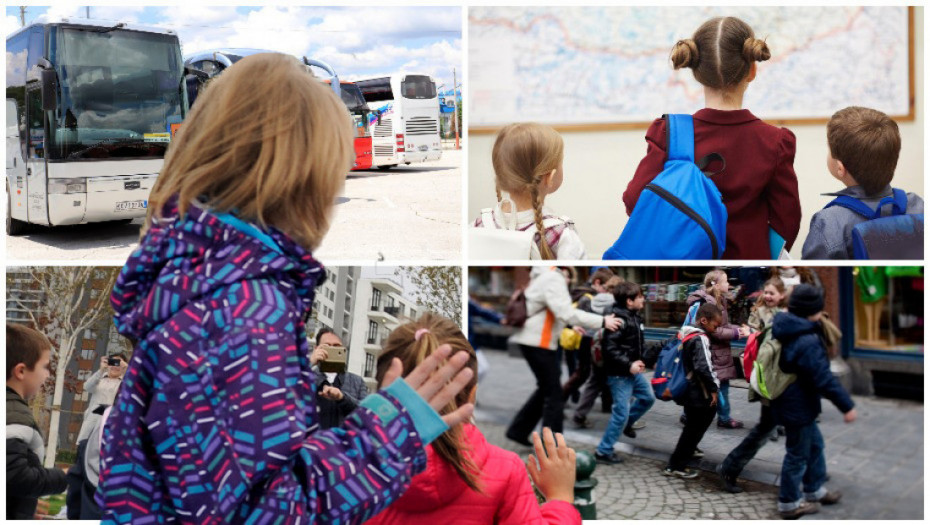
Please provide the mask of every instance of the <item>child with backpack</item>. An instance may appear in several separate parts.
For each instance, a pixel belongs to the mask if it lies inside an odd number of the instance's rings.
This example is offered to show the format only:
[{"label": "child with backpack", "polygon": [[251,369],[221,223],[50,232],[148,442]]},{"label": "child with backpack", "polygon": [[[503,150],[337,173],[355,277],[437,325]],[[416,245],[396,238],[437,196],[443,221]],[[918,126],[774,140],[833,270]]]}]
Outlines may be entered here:
[{"label": "child with backpack", "polygon": [[603,316],[573,308],[566,279],[560,268],[534,267],[531,272],[531,280],[523,293],[525,300],[525,319],[519,331],[510,340],[517,344],[536,378],[537,387],[514,417],[506,432],[506,438],[526,446],[532,446],[528,437],[541,419],[544,427],[549,427],[555,432],[561,432],[563,423],[563,400],[560,379],[560,356],[556,350],[562,328],[568,325],[594,330],[602,327],[612,331],[618,329],[622,322],[612,314]]},{"label": "child with backpack", "polygon": [[788,301],[788,311],[776,314],[772,327],[772,335],[782,344],[779,367],[783,373],[796,375],[796,379],[777,397],[772,400],[772,410],[776,422],[786,427],[786,453],[783,461],[777,508],[784,519],[794,519],[818,512],[820,504],[836,504],[842,494],[825,489],[826,469],[823,438],[816,422],[821,410],[821,397],[828,398],[844,415],[844,421],[851,424],[857,417],[854,403],[832,372],[823,339],[823,330],[820,324],[824,303],[823,294],[818,288],[803,284],[793,288]]},{"label": "child with backpack", "polygon": [[[492,158],[498,203],[496,207],[484,209],[474,224],[474,228],[512,230],[504,236],[472,229],[472,257],[487,258],[499,258],[515,244],[528,247],[517,251],[522,255],[525,251],[529,259],[551,259],[574,260],[585,258],[585,248],[571,218],[556,215],[544,205],[545,198],[559,189],[563,181],[563,139],[552,127],[534,123],[515,123],[504,127],[498,134],[492,150]],[[506,192],[508,196],[503,198],[502,192]]]},{"label": "child with backpack", "polygon": [[[727,295],[729,291],[729,283],[727,275],[723,270],[715,269],[706,274],[703,283],[703,288],[692,293],[687,300],[690,312],[707,303],[717,306],[721,312],[721,321],[709,335],[711,344],[711,355],[715,374],[720,383],[720,395],[716,405],[718,416],[717,426],[721,428],[734,429],[743,427],[743,422],[730,418],[729,389],[729,380],[738,378],[738,372],[733,359],[730,342],[748,336],[750,332],[748,325],[738,326],[729,323]],[[686,420],[688,415],[682,415],[682,421]]]},{"label": "child with backpack", "polygon": [[763,286],[762,293],[751,310],[747,323],[750,328],[756,331],[761,331],[765,328],[771,325],[776,313],[786,310],[788,294],[784,283],[779,277],[774,277],[767,280]]},{"label": "child with backpack", "polygon": [[698,476],[698,471],[688,468],[687,463],[699,451],[697,447],[715,416],[720,382],[717,378],[711,360],[710,335],[723,323],[723,311],[714,304],[708,302],[701,305],[697,312],[694,325],[687,325],[681,328],[680,337],[683,341],[680,354],[684,371],[688,380],[686,393],[675,401],[683,405],[686,416],[686,422],[675,448],[663,472],[667,476],[673,476],[685,479],[692,479]]},{"label": "child with backpack", "polygon": [[[427,447],[427,469],[414,477],[407,492],[384,511],[365,523],[373,525],[456,523],[466,525],[581,524],[581,516],[574,506],[575,452],[565,444],[563,436],[544,427],[541,442],[538,433],[533,434],[536,457],[530,456],[525,466],[517,455],[488,443],[481,431],[472,422],[463,422],[452,426]],[[448,319],[432,314],[426,314],[417,320],[400,326],[391,333],[379,358],[376,377],[379,381],[385,376],[393,359],[399,359],[410,371],[442,345],[449,345],[455,350],[469,355],[468,367],[474,370],[476,363],[475,354],[457,325]],[[478,383],[473,379],[440,413],[449,413],[459,406],[474,402]],[[530,479],[548,500],[540,506],[533,492]],[[548,454],[543,451],[543,441]]]},{"label": "child with backpack", "polygon": [[305,321],[326,271],[310,252],[321,243],[330,223],[335,201],[354,159],[354,127],[344,104],[295,58],[274,52],[246,56],[210,82],[177,135],[151,193],[142,238],[119,275],[111,296],[117,330],[136,346],[103,432],[98,499],[104,503],[102,523],[169,522],[199,523],[320,522],[361,523],[401,496],[413,476],[427,467],[425,446],[449,427],[467,419],[473,407],[468,403],[442,416],[438,414],[470,380],[474,371],[462,369],[470,356],[443,346],[400,380],[401,362],[395,361],[377,393],[367,396],[340,427],[321,431]]},{"label": "child with backpack", "polygon": [[[724,159],[708,165],[718,171],[711,179],[721,194],[726,213],[726,239],[723,259],[773,259],[769,228],[784,240],[784,249],[790,250],[800,228],[801,212],[796,175],[793,168],[795,153],[795,136],[791,131],[764,123],[743,106],[744,93],[756,76],[756,62],[770,59],[770,52],[765,41],[755,38],[752,28],[737,17],[722,17],[709,20],[700,26],[691,38],[678,41],[672,49],[671,59],[674,69],[691,68],[695,78],[704,88],[705,108],[693,114],[693,159],[714,158],[709,154],[716,153]],[[627,214],[631,215],[644,190],[662,171],[667,158],[667,119],[655,119],[646,135],[647,151],[623,195]]]},{"label": "child with backpack", "polygon": [[[562,386],[564,400],[571,399],[577,403],[580,397],[580,389],[591,374],[591,357],[592,333],[585,332],[581,337],[576,349],[565,352],[566,360],[568,367],[569,377]],[[597,268],[586,283],[580,285],[571,290],[571,295],[575,308],[592,313],[594,297],[606,293],[608,283],[615,279],[620,280],[609,268]],[[574,330],[574,328],[563,329],[563,335],[568,330]],[[599,311],[593,313],[604,313]]]},{"label": "child with backpack", "polygon": [[611,416],[604,434],[595,452],[596,461],[608,464],[617,464],[623,461],[613,449],[621,433],[632,438],[636,438],[636,432],[631,426],[651,408],[655,401],[649,382],[643,374],[646,368],[643,358],[645,344],[643,320],[639,313],[644,308],[645,300],[640,285],[630,282],[623,282],[616,286],[614,294],[615,302],[612,311],[616,318],[622,320],[622,325],[619,330],[605,335],[603,345],[604,369],[613,399]]},{"label": "child with backpack", "polygon": [[[829,173],[847,188],[831,194],[835,199],[812,217],[809,231],[801,253],[804,259],[846,259],[861,258],[884,259],[923,259],[923,234],[922,225],[923,201],[918,195],[890,187],[902,142],[896,122],[885,114],[874,109],[852,106],[836,112],[827,124],[828,155],[827,166]],[[870,246],[870,252],[856,256],[854,242],[856,227],[879,217],[886,217],[891,214],[920,215],[920,231],[912,230],[906,235],[888,236],[897,240],[889,245],[886,240]]]}]

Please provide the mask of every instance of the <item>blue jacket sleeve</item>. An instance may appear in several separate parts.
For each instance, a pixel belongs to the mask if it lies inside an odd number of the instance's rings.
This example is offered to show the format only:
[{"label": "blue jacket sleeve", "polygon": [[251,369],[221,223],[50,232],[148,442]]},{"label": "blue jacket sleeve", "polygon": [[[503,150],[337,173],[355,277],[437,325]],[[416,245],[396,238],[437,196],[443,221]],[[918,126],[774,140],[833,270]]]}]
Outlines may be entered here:
[{"label": "blue jacket sleeve", "polygon": [[803,375],[810,379],[817,389],[821,396],[830,400],[840,412],[845,413],[854,408],[854,403],[848,394],[830,370],[829,360],[827,359],[826,352],[820,344],[817,336],[808,335],[805,339],[813,341],[818,341],[815,346],[811,345],[800,353],[796,364],[799,375]]},{"label": "blue jacket sleeve", "polygon": [[468,305],[468,311],[469,315],[481,318],[498,324],[504,316],[496,311],[482,306],[476,302],[470,299]]}]

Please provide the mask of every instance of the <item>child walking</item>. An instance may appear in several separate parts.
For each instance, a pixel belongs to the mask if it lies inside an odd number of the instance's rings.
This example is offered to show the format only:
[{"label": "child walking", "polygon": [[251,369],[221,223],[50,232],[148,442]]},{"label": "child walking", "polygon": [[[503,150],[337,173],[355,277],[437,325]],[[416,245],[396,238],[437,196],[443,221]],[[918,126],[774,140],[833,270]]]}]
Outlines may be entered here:
[{"label": "child walking", "polygon": [[[544,451],[538,433],[532,434],[537,457],[530,456],[525,467],[517,455],[488,443],[481,431],[472,423],[464,422],[453,426],[427,447],[427,469],[413,478],[410,489],[387,509],[366,523],[371,525],[456,523],[466,525],[581,524],[580,513],[573,507],[575,472],[575,452],[565,444],[563,436],[545,427],[542,439],[549,456]],[[400,359],[406,371],[412,369],[444,344],[469,355],[468,367],[474,371],[478,365],[475,353],[455,323],[443,317],[427,314],[416,321],[402,325],[391,333],[379,358],[377,378],[381,380],[393,359]],[[465,404],[474,402],[478,383],[473,379],[440,413],[448,413]],[[526,471],[547,500],[542,506],[538,504]]]},{"label": "child walking", "polygon": [[111,296],[119,332],[134,342],[135,350],[103,433],[99,492],[104,505],[103,524],[141,521],[194,523],[319,522],[362,523],[401,495],[413,476],[426,467],[425,446],[446,429],[467,419],[473,407],[467,403],[441,417],[435,412],[446,406],[473,376],[472,370],[461,370],[470,356],[443,346],[400,380],[401,363],[397,360],[386,373],[379,393],[367,396],[339,428],[319,430],[314,377],[304,319],[312,307],[315,288],[326,273],[311,254],[326,234],[335,200],[354,158],[352,124],[343,103],[296,59],[275,52],[244,57],[208,85],[168,152],[163,169],[151,193],[142,239],[121,272]]},{"label": "child walking", "polygon": [[[516,123],[507,126],[499,132],[492,150],[492,160],[495,173],[495,182],[498,202],[496,207],[482,210],[482,214],[474,223],[474,227],[517,230],[527,232],[535,229],[533,243],[539,252],[531,258],[573,260],[585,258],[585,249],[571,219],[555,215],[544,203],[546,196],[557,191],[563,182],[563,139],[552,127],[534,123]],[[504,197],[502,192],[506,192],[509,197]]]},{"label": "child walking", "polygon": [[616,285],[614,295],[615,303],[611,311],[616,318],[621,320],[622,324],[619,330],[605,335],[603,352],[604,358],[604,370],[613,400],[611,416],[604,434],[596,450],[595,457],[598,462],[616,464],[623,461],[613,449],[621,433],[635,439],[636,435],[633,424],[652,407],[655,401],[649,381],[642,375],[646,368],[643,359],[644,346],[643,321],[639,313],[644,308],[644,296],[639,285],[631,282],[623,282]]},{"label": "child walking", "polygon": [[[674,69],[692,68],[695,79],[704,87],[705,107],[693,114],[695,158],[699,159],[711,153],[719,153],[725,159],[725,169],[714,177],[714,182],[721,193],[728,213],[725,259],[771,259],[769,227],[785,240],[785,249],[790,250],[799,232],[801,214],[796,175],[793,168],[796,138],[791,131],[764,123],[743,106],[744,93],[757,74],[756,62],[767,60],[771,57],[766,41],[756,38],[751,27],[736,17],[722,17],[709,20],[699,27],[692,38],[678,41],[670,54]],[[627,215],[631,214],[643,190],[663,169],[666,158],[666,125],[664,119],[656,119],[646,134],[647,152],[623,194]]]},{"label": "child walking", "polygon": [[683,341],[681,352],[681,357],[688,380],[687,394],[683,398],[682,402],[686,416],[686,422],[675,448],[663,473],[667,476],[672,476],[688,479],[697,478],[698,472],[687,467],[687,463],[695,454],[697,447],[714,418],[718,398],[719,382],[712,367],[709,334],[714,333],[723,321],[722,310],[712,303],[705,303],[698,309],[694,325],[682,327],[680,337]]}]

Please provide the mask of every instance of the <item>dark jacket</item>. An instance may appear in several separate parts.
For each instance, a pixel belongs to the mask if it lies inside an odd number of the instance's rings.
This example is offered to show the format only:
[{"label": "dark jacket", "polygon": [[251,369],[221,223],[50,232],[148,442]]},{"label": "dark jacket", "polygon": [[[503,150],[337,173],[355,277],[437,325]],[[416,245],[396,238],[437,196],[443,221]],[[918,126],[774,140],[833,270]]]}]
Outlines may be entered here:
[{"label": "dark jacket", "polygon": [[779,365],[783,372],[797,374],[797,379],[778,397],[772,401],[773,414],[777,422],[783,425],[802,426],[814,422],[821,411],[821,397],[826,397],[844,414],[854,407],[853,401],[831,372],[824,344],[821,338],[822,330],[819,324],[797,316],[788,312],[782,312],[775,315],[772,327],[772,336],[781,342],[782,350]]},{"label": "dark jacket", "polygon": [[473,329],[475,319],[478,318],[492,323],[499,324],[504,316],[497,311],[481,306],[478,302],[473,299],[469,298],[468,305],[468,314],[467,318],[468,338],[469,343],[476,351],[478,348]]},{"label": "dark jacket", "polygon": [[710,335],[711,353],[715,372],[718,379],[723,380],[735,379],[739,376],[732,354],[730,341],[739,339],[739,327],[729,323],[726,303],[718,305],[714,297],[703,289],[699,289],[691,294],[687,300],[689,308],[696,302],[708,302],[719,306],[722,312],[722,321],[720,326]]},{"label": "dark jacket", "polygon": [[[345,419],[369,393],[368,388],[363,378],[350,372],[344,372],[336,375],[334,382],[330,384],[324,372],[316,375],[318,408],[321,428],[326,429],[341,426]],[[323,385],[334,386],[342,391],[343,399],[336,401],[327,399],[319,395]]]},{"label": "dark jacket", "polygon": [[615,305],[611,312],[622,321],[622,326],[615,332],[605,331],[603,344],[604,370],[607,376],[631,377],[630,368],[633,362],[643,359],[643,352],[645,344],[643,330],[643,321],[639,314],[622,307]]},{"label": "dark jacket", "polygon": [[[724,259],[770,259],[769,226],[786,240],[785,248],[790,250],[799,232],[801,212],[797,177],[793,169],[796,141],[794,134],[788,129],[775,127],[763,122],[746,109],[729,111],[704,108],[693,114],[694,124],[695,158],[699,159],[713,151],[722,155],[726,162],[726,168],[714,177],[714,183],[720,191],[728,214]],[[646,133],[647,151],[623,195],[627,215],[631,213],[644,187],[662,171],[666,158],[666,127],[664,119],[656,119]],[[720,169],[711,164],[711,169]]]},{"label": "dark jacket", "polygon": [[26,402],[17,392],[7,386],[6,413],[6,442],[7,486],[6,519],[33,519],[39,497],[64,492],[68,486],[65,472],[57,468],[48,469],[43,467],[44,446],[39,429]]},{"label": "dark jacket", "polygon": [[714,372],[711,360],[711,354],[709,338],[702,329],[686,325],[682,330],[682,338],[695,334],[704,334],[688,339],[682,346],[681,353],[682,363],[685,371],[688,376],[688,387],[687,394],[682,401],[682,406],[701,407],[709,407],[712,399],[711,394],[719,390],[719,380]]}]

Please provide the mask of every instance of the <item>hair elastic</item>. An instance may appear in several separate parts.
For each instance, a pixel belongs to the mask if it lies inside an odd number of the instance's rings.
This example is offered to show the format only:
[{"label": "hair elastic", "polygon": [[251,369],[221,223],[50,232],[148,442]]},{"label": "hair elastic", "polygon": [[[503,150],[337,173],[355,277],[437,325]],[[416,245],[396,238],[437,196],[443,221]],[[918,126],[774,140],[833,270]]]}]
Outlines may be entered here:
[{"label": "hair elastic", "polygon": [[421,328],[416,331],[414,336],[415,340],[415,341],[419,341],[422,335],[428,333],[429,333],[429,329],[425,328]]}]

